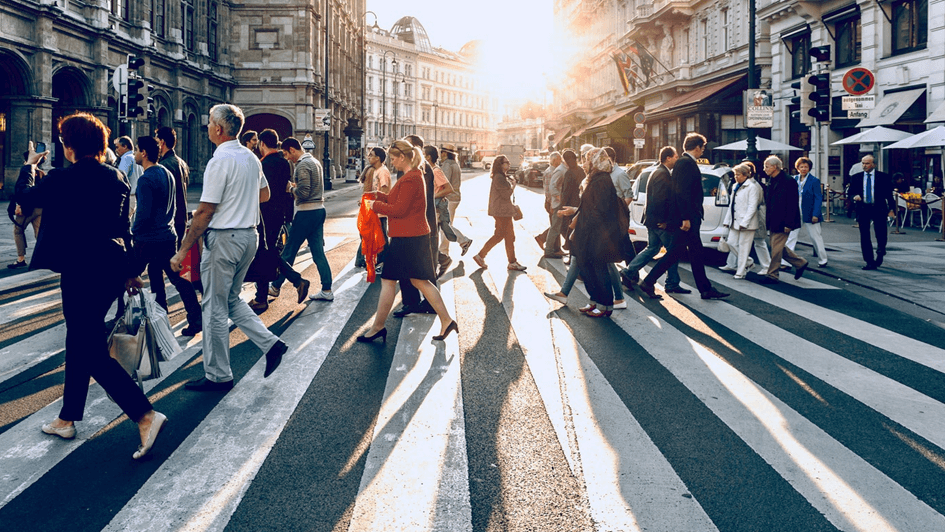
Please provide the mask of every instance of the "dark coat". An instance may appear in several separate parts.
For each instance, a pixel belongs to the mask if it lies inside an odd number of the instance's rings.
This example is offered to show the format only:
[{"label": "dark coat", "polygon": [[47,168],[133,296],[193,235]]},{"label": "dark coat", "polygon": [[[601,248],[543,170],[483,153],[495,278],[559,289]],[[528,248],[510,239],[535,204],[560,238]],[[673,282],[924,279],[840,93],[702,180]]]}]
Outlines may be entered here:
[{"label": "dark coat", "polygon": [[[874,181],[874,203],[880,205],[887,205],[883,212],[895,212],[897,209],[897,203],[893,195],[893,184],[889,175],[874,169],[873,173]],[[865,201],[865,197],[863,185],[864,175],[863,171],[855,174],[851,178],[850,185],[848,191],[848,199],[858,195]]]},{"label": "dark coat", "polygon": [[20,170],[14,189],[14,193],[8,205],[8,215],[12,222],[14,221],[16,205],[20,205],[23,218],[29,217],[32,213],[33,207],[27,204],[23,204],[19,200],[22,196],[23,192],[35,186],[36,178],[42,178],[44,173],[36,167],[32,167],[28,165],[24,165]]},{"label": "dark coat", "polygon": [[675,163],[672,174],[672,178],[677,190],[679,211],[682,220],[689,220],[690,222],[701,221],[704,217],[703,203],[704,197],[702,183],[702,175],[697,163],[689,154],[683,153]]},{"label": "dark coat", "polygon": [[627,235],[627,228],[629,224],[629,212],[626,204],[618,197],[609,173],[605,172],[597,172],[591,176],[581,197],[577,215],[577,222],[571,240],[571,252],[582,260],[600,263],[611,263],[623,260],[622,244]]},{"label": "dark coat", "polygon": [[278,150],[261,159],[261,165],[270,189],[270,200],[260,204],[261,213],[266,222],[270,236],[275,230],[276,234],[282,226],[292,220],[294,205],[294,197],[292,193],[286,191],[287,185],[292,177],[292,169],[290,163],[285,159],[282,150]]},{"label": "dark coat", "polygon": [[569,168],[565,174],[564,181],[561,186],[561,205],[577,207],[580,202],[580,186],[586,175],[584,171],[579,165],[574,168]]},{"label": "dark coat", "polygon": [[24,203],[43,209],[43,219],[29,269],[49,269],[60,273],[69,272],[89,273],[101,277],[112,275],[125,279],[135,276],[134,266],[129,259],[131,250],[130,212],[130,187],[119,170],[90,158],[83,158],[67,168],[52,170],[33,187],[23,192],[21,199]]},{"label": "dark coat", "polygon": [[792,179],[787,173],[782,170],[779,174],[772,179],[768,187],[766,202],[767,206],[766,223],[768,230],[773,233],[784,232],[785,227],[791,230],[801,228],[801,222],[797,182]]},{"label": "dark coat", "polygon": [[165,168],[170,171],[174,179],[175,187],[175,206],[174,227],[177,232],[178,242],[183,238],[183,233],[186,227],[187,215],[189,210],[186,197],[187,193],[187,186],[189,182],[189,168],[186,162],[177,156],[174,150],[170,149],[164,156],[159,159],[158,163]]},{"label": "dark coat", "polygon": [[646,191],[645,224],[648,228],[654,228],[661,223],[666,223],[666,229],[671,231],[679,228],[682,220],[679,210],[678,197],[670,172],[665,166],[661,165],[652,172],[647,182]]},{"label": "dark coat", "polygon": [[497,171],[491,174],[491,184],[489,196],[489,201],[487,215],[494,217],[512,217],[514,213],[512,197],[515,185],[513,179],[502,173]]}]

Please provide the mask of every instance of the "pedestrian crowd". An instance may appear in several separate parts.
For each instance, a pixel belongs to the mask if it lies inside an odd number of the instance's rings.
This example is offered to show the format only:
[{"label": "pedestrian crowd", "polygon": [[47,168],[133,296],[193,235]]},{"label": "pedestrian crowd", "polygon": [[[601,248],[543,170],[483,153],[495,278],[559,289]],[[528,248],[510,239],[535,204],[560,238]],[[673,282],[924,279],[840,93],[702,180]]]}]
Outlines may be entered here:
[{"label": "pedestrian crowd", "polygon": [[[293,136],[281,139],[274,130],[243,131],[244,115],[238,107],[223,103],[209,109],[206,134],[216,148],[206,166],[200,200],[191,217],[186,198],[190,168],[175,152],[176,132],[163,126],[149,136],[114,138],[109,150],[110,131],[98,118],[83,112],[65,117],[57,124],[68,166],[43,173],[39,168],[49,152],[29,144],[10,205],[18,258],[9,268],[26,268],[26,227],[32,225],[36,242],[29,268],[59,272],[66,331],[66,358],[63,403],[58,417],[42,427],[42,432],[68,439],[76,436],[75,422],[82,420],[91,376],[139,427],[140,444],[133,458],[147,455],[167,420],[110,353],[102,326],[114,301],[121,316],[125,295],[141,291],[145,269],[156,303],[167,310],[165,275],[181,296],[188,320],[183,336],[202,334],[203,376],[185,384],[185,389],[201,392],[229,391],[235,385],[230,359],[230,321],[265,354],[264,379],[278,368],[289,347],[259,319],[289,280],[300,304],[308,300],[333,302],[332,271],[325,254],[324,168]],[[707,278],[700,229],[704,217],[701,160],[708,140],[692,132],[685,138],[681,155],[671,146],[663,147],[646,183],[645,225],[648,231],[648,245],[637,255],[628,233],[634,185],[611,147],[585,146],[553,152],[543,180],[548,229],[536,237],[546,260],[564,260],[569,267],[560,290],[545,295],[566,305],[576,279],[583,279],[591,302],[579,310],[590,318],[604,318],[625,307],[624,288],[659,300],[654,283],[666,272],[666,293],[689,294],[679,280],[678,261],[687,255],[702,300],[726,298]],[[384,147],[369,148],[361,180],[363,187],[362,215],[377,217],[372,225],[382,233],[383,249],[359,247],[355,267],[375,266],[382,279],[375,317],[359,342],[386,341],[388,316],[403,317],[412,313],[437,314],[440,329],[433,339],[440,342],[459,329],[441,297],[437,283],[451,265],[450,242],[455,242],[464,256],[474,242],[452,224],[461,198],[461,175],[454,145],[430,146],[415,134]],[[753,266],[752,250],[765,273],[760,282],[777,283],[784,259],[800,279],[809,262],[793,252],[799,229],[808,231],[821,267],[828,265],[820,228],[821,187],[808,158],[797,159],[797,176],[787,175],[779,158],[771,156],[763,162],[763,181],[752,163],[737,164],[724,222],[729,257],[725,267],[742,280]],[[515,221],[522,218],[507,157],[499,155],[491,168],[487,214],[494,219],[494,232],[472,259],[482,269],[492,248],[503,242],[509,271],[524,272],[527,268],[517,260]],[[865,157],[862,174],[852,180],[867,270],[880,267],[885,251],[885,212],[893,181],[873,168],[872,157]],[[303,243],[307,243],[320,278],[321,289],[310,295],[310,282],[292,267]],[[179,275],[186,261],[199,254],[199,284]],[[256,283],[255,298],[248,303],[239,298],[243,281]],[[642,280],[639,271],[665,248],[665,252]],[[879,248],[874,256],[870,236],[873,224]],[[403,305],[392,310],[398,285]]]}]

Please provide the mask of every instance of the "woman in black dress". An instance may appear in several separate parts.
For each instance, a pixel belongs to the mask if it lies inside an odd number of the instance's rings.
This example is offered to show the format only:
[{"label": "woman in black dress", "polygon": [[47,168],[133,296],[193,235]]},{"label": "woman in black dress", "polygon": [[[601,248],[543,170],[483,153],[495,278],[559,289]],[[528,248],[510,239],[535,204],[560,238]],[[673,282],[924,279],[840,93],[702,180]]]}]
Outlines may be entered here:
[{"label": "woman in black dress", "polygon": [[424,178],[420,167],[424,162],[424,156],[420,149],[405,141],[397,140],[388,151],[388,157],[395,169],[404,172],[387,195],[376,191],[374,200],[368,200],[368,207],[377,213],[388,216],[388,232],[390,243],[386,252],[385,264],[381,277],[382,282],[377,311],[373,325],[365,334],[356,338],[360,342],[370,342],[379,337],[386,341],[387,332],[385,323],[392,306],[398,281],[406,279],[419,290],[437,313],[441,324],[441,331],[433,340],[443,340],[453,331],[458,332],[458,325],[450,316],[435,283],[435,274],[429,241],[430,226],[426,217],[426,194]]}]

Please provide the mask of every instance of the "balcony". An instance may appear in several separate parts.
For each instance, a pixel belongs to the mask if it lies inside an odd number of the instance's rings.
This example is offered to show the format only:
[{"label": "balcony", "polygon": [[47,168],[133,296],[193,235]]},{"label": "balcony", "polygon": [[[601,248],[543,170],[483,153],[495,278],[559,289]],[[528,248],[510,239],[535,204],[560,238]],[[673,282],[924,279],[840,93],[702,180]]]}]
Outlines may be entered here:
[{"label": "balcony", "polygon": [[640,28],[645,25],[658,21],[669,24],[677,24],[689,20],[695,11],[691,3],[687,1],[675,0],[655,0],[650,4],[638,5],[631,23],[635,28]]}]

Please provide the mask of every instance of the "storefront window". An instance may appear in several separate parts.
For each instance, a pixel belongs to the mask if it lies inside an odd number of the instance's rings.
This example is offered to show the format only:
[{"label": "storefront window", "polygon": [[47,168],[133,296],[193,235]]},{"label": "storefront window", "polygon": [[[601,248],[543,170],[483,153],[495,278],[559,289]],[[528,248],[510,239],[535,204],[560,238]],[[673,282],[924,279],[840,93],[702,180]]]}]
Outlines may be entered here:
[{"label": "storefront window", "polygon": [[928,14],[928,0],[904,0],[893,4],[892,34],[892,54],[908,52],[918,49],[925,48],[927,42]]},{"label": "storefront window", "polygon": [[836,43],[837,51],[836,56],[837,66],[841,67],[859,63],[861,59],[861,27],[859,17],[852,17],[837,22],[835,27],[836,31]]}]

